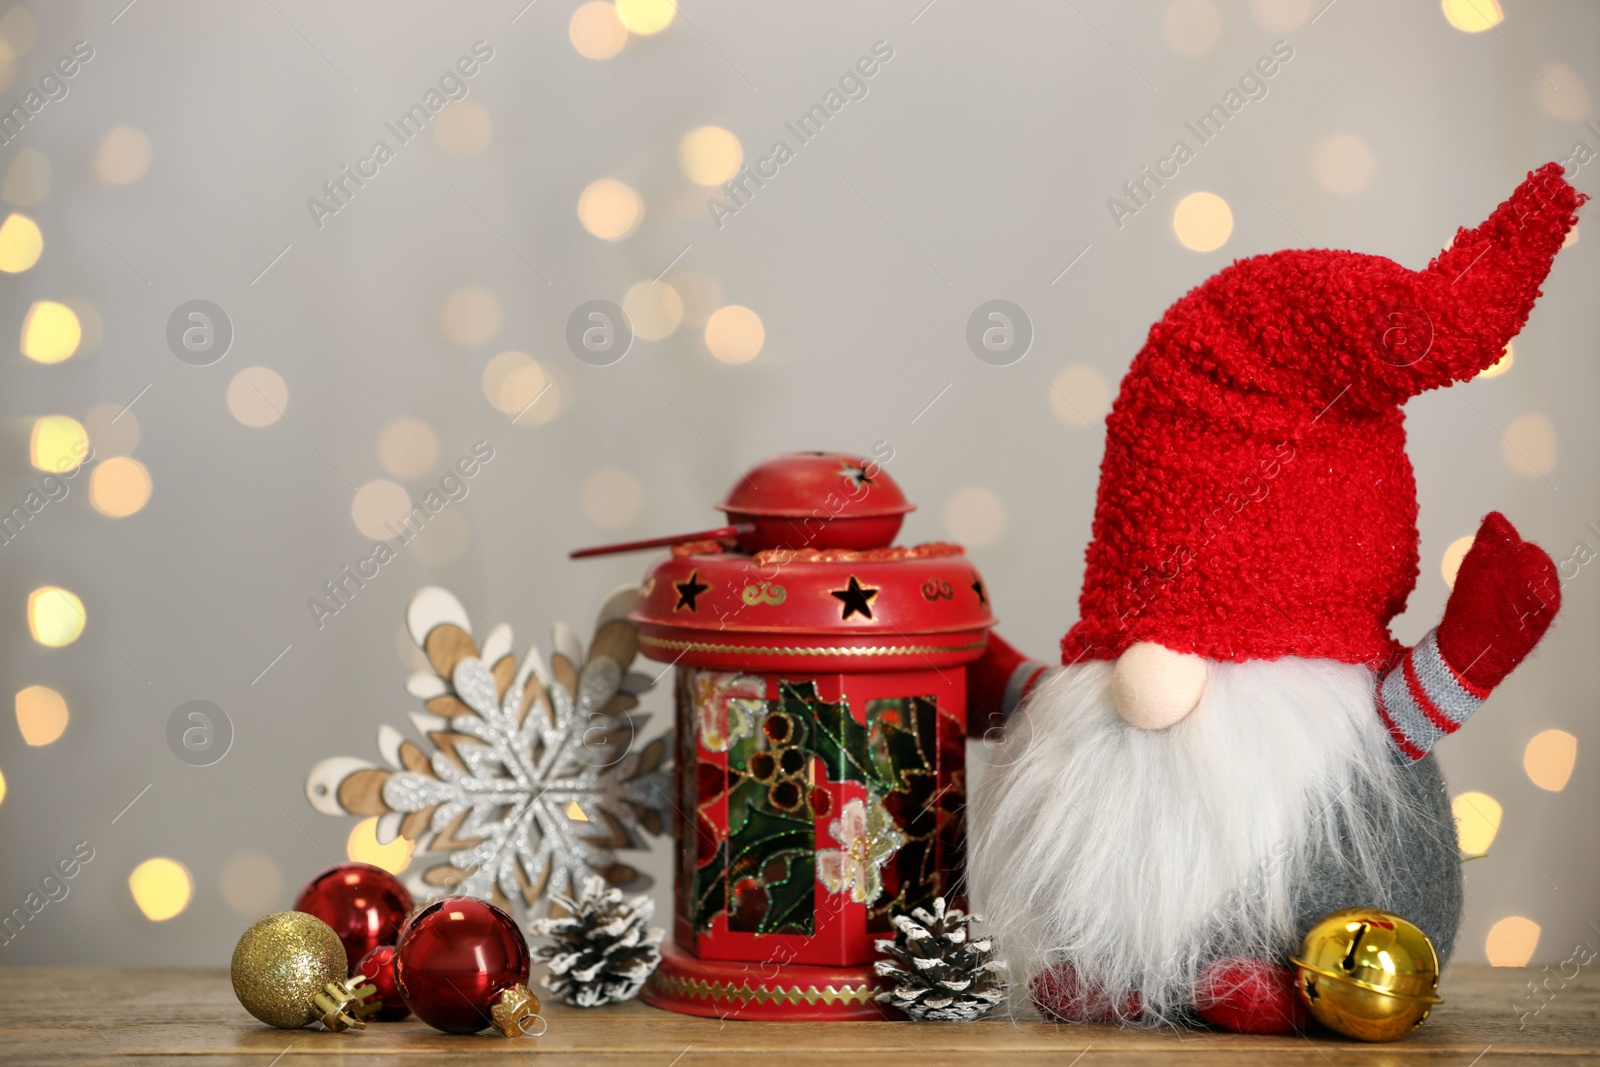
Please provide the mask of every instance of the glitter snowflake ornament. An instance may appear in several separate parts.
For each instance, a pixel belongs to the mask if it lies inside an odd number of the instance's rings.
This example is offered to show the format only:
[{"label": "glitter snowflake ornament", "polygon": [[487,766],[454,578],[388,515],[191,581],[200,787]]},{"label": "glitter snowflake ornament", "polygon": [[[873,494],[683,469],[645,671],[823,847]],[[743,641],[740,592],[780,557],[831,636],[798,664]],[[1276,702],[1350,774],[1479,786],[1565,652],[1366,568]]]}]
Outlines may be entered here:
[{"label": "glitter snowflake ornament", "polygon": [[377,744],[386,766],[351,757],[333,757],[316,764],[307,781],[311,805],[330,815],[378,816],[378,841],[386,843],[400,836],[415,842],[418,858],[438,860],[407,879],[418,900],[448,892],[490,899],[528,917],[545,911],[550,895],[571,896],[591,873],[625,889],[645,888],[651,880],[617,858],[617,850],[646,848],[647,836],[664,834],[670,795],[670,746],[665,736],[642,742],[646,716],[631,714],[653,680],[629,669],[637,650],[637,629],[627,617],[637,589],[622,587],[602,605],[587,653],[569,626],[556,624],[549,664],[531,647],[518,663],[509,626],[501,623],[476,645],[466,612],[454,594],[429,586],[415,595],[407,612],[408,630],[433,669],[411,676],[405,688],[428,709],[409,717],[431,750],[387,725],[380,727]]}]

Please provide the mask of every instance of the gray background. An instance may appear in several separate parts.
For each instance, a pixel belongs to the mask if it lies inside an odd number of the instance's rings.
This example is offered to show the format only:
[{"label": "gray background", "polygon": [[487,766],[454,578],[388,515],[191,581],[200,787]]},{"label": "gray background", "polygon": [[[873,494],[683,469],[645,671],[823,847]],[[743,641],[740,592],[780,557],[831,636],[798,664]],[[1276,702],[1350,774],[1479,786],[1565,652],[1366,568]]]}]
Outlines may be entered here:
[{"label": "gray background", "polygon": [[[55,189],[26,211],[45,231],[43,260],[0,288],[0,313],[14,338],[31,300],[72,298],[94,307],[104,326],[98,346],[54,367],[7,356],[0,500],[16,502],[39,478],[26,459],[33,418],[130,402],[155,493],[137,515],[111,520],[90,509],[85,479],[0,552],[0,652],[10,686],[51,685],[71,704],[70,726],[54,744],[30,749],[10,721],[0,731],[0,910],[9,910],[80,839],[96,851],[70,890],[0,951],[0,963],[223,964],[247,920],[221,894],[222,866],[243,849],[267,856],[280,874],[275,907],[343,847],[351,822],[313,813],[302,795],[307,770],[326,755],[375,756],[378,724],[407,725],[400,620],[415,588],[450,581],[469,600],[479,632],[502,619],[541,644],[555,619],[586,625],[606,591],[641,574],[641,556],[568,563],[573,546],[705,526],[737,471],[778,450],[893,445],[892,473],[917,504],[903,540],[969,536],[1009,639],[1044,657],[1073,618],[1102,445],[1097,428],[1066,425],[1051,411],[1051,380],[1068,365],[1087,365],[1114,385],[1164,307],[1235,257],[1300,245],[1350,247],[1422,266],[1462,224],[1477,224],[1529,169],[1600,136],[1540,100],[1552,63],[1600,93],[1600,7],[1580,1],[1514,2],[1498,30],[1469,36],[1450,27],[1436,4],[1341,0],[1286,34],[1263,30],[1248,4],[1216,1],[1221,39],[1202,55],[1179,54],[1163,36],[1164,4],[845,2],[688,4],[670,28],[600,62],[577,55],[566,35],[572,0],[320,4],[299,0],[36,3],[37,36],[0,98],[8,107],[77,39],[92,43],[96,57],[0,156],[4,168],[26,147],[49,158]],[[1408,406],[1421,501],[1422,577],[1396,633],[1413,641],[1438,620],[1447,591],[1438,560],[1493,507],[1561,559],[1600,522],[1595,476],[1600,234],[1588,234],[1561,255],[1507,375],[1419,398]],[[1562,960],[1600,918],[1593,683],[1600,577],[1583,567],[1537,660],[1514,676],[1440,756],[1455,789],[1491,793],[1506,812],[1490,856],[1467,866],[1469,906],[1458,958],[1481,961],[1490,924],[1516,913],[1542,925],[1536,961]],[[431,529],[319,631],[306,600],[371,546],[350,518],[354,487],[382,477],[377,436],[401,415],[429,423],[446,464],[485,439],[497,450],[438,536]],[[692,311],[684,327],[605,368],[582,364],[564,346],[568,313],[660,273],[689,245],[666,279],[758,311],[766,347],[744,366],[711,359]],[[708,122],[733,130],[754,158],[879,39],[895,49],[863,100],[852,102],[720,231],[675,162],[679,137]],[[493,122],[492,141],[472,159],[443,153],[430,134],[410,143],[320,232],[304,203],[480,39],[496,50],[470,88]],[[1283,36],[1295,59],[1124,229],[1113,225],[1105,203]],[[554,418],[517,424],[488,404],[479,380],[490,358],[511,348],[535,357],[560,387]],[[167,749],[167,716],[193,698],[222,705],[237,733],[228,757],[210,768],[187,767]],[[222,305],[236,330],[227,358],[201,369],[175,359],[163,337],[170,312],[197,297]],[[968,314],[997,297],[1025,308],[1036,334],[1027,358],[1005,368],[979,362],[964,343]],[[193,872],[196,896],[182,915],[157,925],[134,908],[127,873],[150,856],[175,857]],[[585,233],[575,211],[582,188],[601,176],[629,182],[647,209],[639,231],[615,244]],[[94,628],[62,650],[29,640],[26,594],[50,581],[81,595]],[[1170,218],[1180,197],[1203,188],[1227,199],[1236,225],[1222,249],[1196,254],[1175,241]],[[1371,184],[1355,195],[1333,195],[1312,174],[1313,146],[1330,133],[1354,133],[1377,161]],[[232,418],[224,396],[234,374],[260,364],[288,383],[287,419],[257,430]],[[495,293],[505,320],[483,344],[453,344],[438,323],[445,298],[467,285]],[[1552,726],[1579,736],[1578,766],[1564,792],[1537,789],[1521,767],[1527,739]],[[1514,472],[1501,433],[1529,411],[1549,416],[1561,450],[1548,480]],[[149,172],[123,187],[97,180],[92,159],[116,124],[137,126],[153,146]],[[626,469],[643,489],[636,515],[605,527],[584,512],[583,486],[605,467]],[[973,511],[945,503],[966,486],[992,493],[1004,523]],[[1584,110],[1563,79],[1557,110]],[[667,883],[666,846],[644,863]],[[1596,162],[1574,178],[1593,193]],[[438,470],[405,484],[420,495]]]}]

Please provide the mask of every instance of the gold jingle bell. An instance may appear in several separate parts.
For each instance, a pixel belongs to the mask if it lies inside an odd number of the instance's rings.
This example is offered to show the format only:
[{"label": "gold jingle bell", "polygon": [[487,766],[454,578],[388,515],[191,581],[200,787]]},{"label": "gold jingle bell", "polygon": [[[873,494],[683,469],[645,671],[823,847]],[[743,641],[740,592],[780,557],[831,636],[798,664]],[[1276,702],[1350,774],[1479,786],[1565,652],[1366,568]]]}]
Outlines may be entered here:
[{"label": "gold jingle bell", "polygon": [[1429,938],[1414,924],[1396,915],[1376,909],[1354,908],[1334,912],[1313,926],[1305,938],[1300,955],[1291,959],[1298,972],[1298,992],[1314,1017],[1325,1026],[1347,1036],[1367,1041],[1390,1041],[1404,1036],[1422,1024],[1435,1004],[1442,1003],[1436,995],[1440,967],[1437,954]]}]

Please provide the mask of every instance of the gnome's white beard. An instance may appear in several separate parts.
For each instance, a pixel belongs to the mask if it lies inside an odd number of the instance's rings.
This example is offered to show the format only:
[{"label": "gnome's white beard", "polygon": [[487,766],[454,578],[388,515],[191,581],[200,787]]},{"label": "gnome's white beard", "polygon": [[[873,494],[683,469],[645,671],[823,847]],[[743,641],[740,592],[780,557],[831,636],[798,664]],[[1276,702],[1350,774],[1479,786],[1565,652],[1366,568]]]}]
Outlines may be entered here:
[{"label": "gnome's white beard", "polygon": [[1047,680],[1013,719],[979,798],[968,866],[975,904],[1021,992],[1031,976],[1051,964],[1069,964],[1079,979],[1112,995],[1138,990],[1148,1023],[1169,1020],[1192,1004],[1198,969],[1218,955],[1282,960],[1295,945],[1294,894],[1315,855],[1334,855],[1349,869],[1381,880],[1386,850],[1404,807],[1385,733],[1374,709],[1374,676],[1364,666],[1287,658],[1245,663],[1211,663],[1203,697],[1194,712],[1168,730],[1144,731],[1122,721],[1111,698],[1112,663],[1096,661],[1067,668]]}]

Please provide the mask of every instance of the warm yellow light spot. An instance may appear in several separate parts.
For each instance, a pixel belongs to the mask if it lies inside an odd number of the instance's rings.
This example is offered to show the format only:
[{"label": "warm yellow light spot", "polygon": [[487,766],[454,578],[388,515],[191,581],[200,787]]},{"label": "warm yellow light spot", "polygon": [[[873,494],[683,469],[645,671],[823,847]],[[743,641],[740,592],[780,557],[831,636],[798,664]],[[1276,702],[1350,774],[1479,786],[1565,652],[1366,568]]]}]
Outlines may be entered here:
[{"label": "warm yellow light spot", "polygon": [[1546,113],[1558,119],[1573,122],[1581,122],[1591,115],[1591,101],[1587,88],[1577,73],[1567,64],[1556,62],[1545,67],[1538,82],[1541,104]]},{"label": "warm yellow light spot", "polygon": [[1474,543],[1475,537],[1470,535],[1453,540],[1443,554],[1441,561],[1441,573],[1447,586],[1453,589],[1458,571],[1463,559]]},{"label": "warm yellow light spot", "polygon": [[282,377],[268,368],[256,366],[243,369],[230,381],[226,396],[229,410],[240,423],[253,428],[262,428],[273,424],[283,416],[288,400],[287,386]]},{"label": "warm yellow light spot", "polygon": [[660,340],[672,334],[682,322],[684,311],[683,299],[675,288],[664,281],[653,282],[646,280],[637,283],[630,288],[624,298],[622,306],[636,336],[648,340]]},{"label": "warm yellow light spot", "polygon": [[275,909],[282,892],[282,877],[277,865],[267,856],[251,850],[245,850],[231,856],[223,864],[220,876],[220,887],[224,899],[236,913],[251,919]]},{"label": "warm yellow light spot", "polygon": [[1207,53],[1217,44],[1222,32],[1222,16],[1210,0],[1173,0],[1166,10],[1162,24],[1163,35],[1168,46],[1181,55],[1198,56]]},{"label": "warm yellow light spot", "polygon": [[1555,426],[1548,416],[1538,412],[1530,412],[1516,418],[1507,426],[1501,443],[1503,458],[1515,473],[1531,478],[1547,476],[1557,467],[1559,451]]},{"label": "warm yellow light spot", "polygon": [[22,57],[34,44],[36,37],[36,25],[33,15],[26,4],[16,3],[0,20],[0,52],[13,59]]},{"label": "warm yellow light spot", "polygon": [[1376,171],[1376,160],[1371,150],[1361,138],[1349,133],[1334,133],[1321,138],[1314,144],[1311,159],[1311,168],[1314,179],[1327,191],[1340,196],[1351,196],[1361,192],[1370,186]]},{"label": "warm yellow light spot", "polygon": [[705,342],[712,355],[720,361],[732,364],[742,364],[754,358],[762,349],[765,339],[765,329],[759,315],[749,308],[738,305],[727,305],[714,312],[707,321],[704,333]]},{"label": "warm yellow light spot", "polygon": [[378,459],[387,472],[398,478],[415,479],[426,475],[437,465],[440,447],[437,435],[428,423],[412,417],[402,417],[388,423],[380,434],[377,445]]},{"label": "warm yellow light spot", "polygon": [[61,362],[74,354],[82,338],[82,329],[76,314],[65,304],[46,300],[33,303],[24,319],[21,334],[21,352],[27,357],[37,362],[49,364]]},{"label": "warm yellow light spot", "polygon": [[475,101],[463,100],[451,104],[442,109],[435,119],[432,128],[435,142],[442,151],[451,156],[468,158],[480,155],[488,146],[492,138],[493,126],[488,110]]},{"label": "warm yellow light spot", "polygon": [[636,191],[625,183],[609,178],[595,181],[585,188],[580,196],[578,207],[580,222],[588,232],[603,239],[615,241],[624,239],[635,231],[643,216],[643,205]]},{"label": "warm yellow light spot", "polygon": [[64,474],[75,470],[89,457],[91,450],[90,439],[83,425],[69,416],[49,415],[35,419],[30,440],[30,460],[37,469],[48,472]]},{"label": "warm yellow light spot", "polygon": [[143,508],[151,495],[152,485],[149,473],[143,464],[130,457],[112,457],[102,461],[92,471],[90,482],[90,500],[93,507],[102,514],[116,518],[132,515]]},{"label": "warm yellow light spot", "polygon": [[1478,33],[1493,28],[1503,20],[1503,13],[1497,0],[1440,0],[1443,14],[1451,26],[1463,32]]},{"label": "warm yellow light spot", "polygon": [[351,861],[367,863],[398,875],[409,866],[414,846],[413,842],[399,835],[389,844],[380,844],[376,835],[378,819],[375,815],[361,821],[352,830],[347,841],[347,856]]},{"label": "warm yellow light spot", "polygon": [[981,547],[995,542],[1004,531],[1007,519],[1005,508],[997,496],[988,489],[978,486],[968,486],[956,490],[947,497],[943,509],[944,529],[951,540],[970,547]]},{"label": "warm yellow light spot", "polygon": [[590,821],[584,813],[582,809],[576,801],[570,801],[565,810],[566,815],[569,820],[586,822]]},{"label": "warm yellow light spot", "polygon": [[486,366],[482,381],[484,393],[492,405],[521,425],[538,424],[555,416],[558,396],[555,385],[537,361],[520,352],[508,351],[498,355]]},{"label": "warm yellow light spot", "polygon": [[100,179],[108,184],[118,186],[131,184],[146,173],[151,163],[152,151],[149,139],[142,131],[124,123],[113,128],[102,140],[95,158],[95,170]]},{"label": "warm yellow light spot", "polygon": [[638,517],[643,505],[643,491],[641,483],[633,474],[619,467],[603,467],[590,474],[583,484],[581,495],[581,508],[586,517],[599,526],[610,529],[625,527]]},{"label": "warm yellow light spot", "polygon": [[445,336],[455,344],[470,347],[486,343],[497,334],[503,322],[503,308],[497,296],[488,289],[478,286],[468,286],[451,293],[442,304],[439,316],[440,326]]},{"label": "warm yellow light spot", "polygon": [[1311,0],[1251,0],[1251,12],[1258,25],[1268,33],[1284,34],[1294,31],[1306,23],[1313,10]]},{"label": "warm yellow light spot", "polygon": [[3,803],[6,793],[6,783],[3,773],[0,773],[0,803]]},{"label": "warm yellow light spot", "polygon": [[1464,854],[1476,856],[1487,852],[1496,836],[1501,823],[1503,812],[1500,803],[1491,796],[1480,792],[1466,792],[1455,797],[1452,803],[1452,813],[1457,826],[1459,848]]},{"label": "warm yellow light spot", "polygon": [[707,125],[691,130],[679,141],[678,156],[680,168],[690,181],[703,186],[718,186],[730,180],[738,171],[743,161],[743,153],[740,141],[734,134],[724,128]]},{"label": "warm yellow light spot", "polygon": [[391,539],[399,535],[411,513],[412,501],[407,491],[395,482],[379,479],[364,484],[357,492],[352,503],[352,516],[356,526],[366,536],[379,540]]},{"label": "warm yellow light spot", "polygon": [[103,460],[108,457],[130,455],[138,444],[140,433],[139,423],[133,411],[121,403],[113,402],[97,405],[86,412],[83,424],[93,445],[95,459]]},{"label": "warm yellow light spot", "polygon": [[190,873],[183,864],[165,857],[158,857],[144,861],[134,869],[127,880],[135,902],[148,920],[159,922],[172,918],[184,911],[192,897],[193,883]]},{"label": "warm yellow light spot", "polygon": [[35,148],[22,148],[6,170],[3,182],[0,186],[0,196],[10,203],[20,206],[28,206],[38,203],[50,192],[49,180],[51,175],[51,169],[47,158]]},{"label": "warm yellow light spot", "polygon": [[1096,426],[1107,410],[1110,400],[1110,390],[1105,378],[1097,369],[1086,365],[1074,365],[1064,369],[1053,379],[1048,397],[1052,411],[1062,423],[1072,426]]},{"label": "warm yellow light spot", "polygon": [[1492,378],[1500,376],[1513,367],[1515,358],[1513,344],[1508,342],[1501,357],[1493,364],[1479,373],[1478,378]]},{"label": "warm yellow light spot", "polygon": [[627,42],[628,32],[613,5],[602,0],[592,0],[576,8],[569,22],[568,33],[570,41],[579,54],[587,58],[598,60],[610,58],[618,53]]},{"label": "warm yellow light spot", "polygon": [[81,599],[67,589],[46,585],[29,593],[27,608],[30,631],[35,641],[47,647],[63,647],[72,643],[81,635],[87,620]]},{"label": "warm yellow light spot", "polygon": [[631,32],[642,35],[653,35],[665,29],[674,19],[676,12],[676,0],[615,0],[615,7],[618,19]]},{"label": "warm yellow light spot", "polygon": [[90,453],[90,439],[83,425],[71,417],[62,415],[51,415],[38,418],[33,425],[30,443],[30,459],[33,466],[42,471],[59,474],[74,471],[83,463]]},{"label": "warm yellow light spot", "polygon": [[1540,733],[1531,739],[1526,747],[1523,761],[1524,769],[1534,784],[1547,791],[1558,792],[1565,788],[1574,769],[1578,746],[1577,737],[1563,730],[1551,729]]},{"label": "warm yellow light spot", "polygon": [[1528,963],[1537,947],[1541,931],[1539,924],[1520,916],[1510,916],[1494,924],[1491,928],[1485,942],[1485,951],[1490,964],[1497,967],[1522,967]]},{"label": "warm yellow light spot", "polygon": [[1208,252],[1223,246],[1230,237],[1233,226],[1232,210],[1224,199],[1210,192],[1200,191],[1188,195],[1179,202],[1173,215],[1173,228],[1180,242],[1190,250]]},{"label": "warm yellow light spot", "polygon": [[68,707],[62,695],[53,689],[42,686],[30,686],[18,692],[15,698],[15,712],[19,729],[25,742],[31,746],[45,746],[58,739],[66,729],[69,717]]},{"label": "warm yellow light spot", "polygon": [[21,273],[35,265],[43,252],[43,234],[33,219],[19,213],[11,213],[0,226],[0,271],[8,273]]}]

